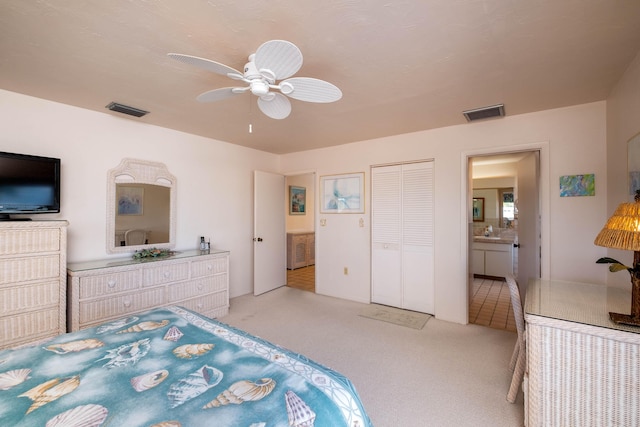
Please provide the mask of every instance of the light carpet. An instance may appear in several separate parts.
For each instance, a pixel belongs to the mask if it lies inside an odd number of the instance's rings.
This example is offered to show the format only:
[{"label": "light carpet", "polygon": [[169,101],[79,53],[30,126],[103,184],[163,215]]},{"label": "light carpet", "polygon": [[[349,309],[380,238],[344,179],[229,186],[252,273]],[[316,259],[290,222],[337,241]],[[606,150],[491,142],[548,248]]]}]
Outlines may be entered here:
[{"label": "light carpet", "polygon": [[428,314],[405,310],[387,306],[374,304],[370,304],[358,314],[363,317],[386,322],[419,330],[422,329],[427,322],[432,316]]}]

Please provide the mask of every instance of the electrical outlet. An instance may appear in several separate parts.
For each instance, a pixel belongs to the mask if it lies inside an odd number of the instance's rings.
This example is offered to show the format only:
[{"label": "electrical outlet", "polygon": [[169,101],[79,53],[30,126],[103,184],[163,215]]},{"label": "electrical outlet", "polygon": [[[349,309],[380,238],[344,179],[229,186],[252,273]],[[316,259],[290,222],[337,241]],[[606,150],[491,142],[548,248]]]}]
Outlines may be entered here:
[{"label": "electrical outlet", "polygon": [[348,275],[348,267],[344,267],[344,275]]}]

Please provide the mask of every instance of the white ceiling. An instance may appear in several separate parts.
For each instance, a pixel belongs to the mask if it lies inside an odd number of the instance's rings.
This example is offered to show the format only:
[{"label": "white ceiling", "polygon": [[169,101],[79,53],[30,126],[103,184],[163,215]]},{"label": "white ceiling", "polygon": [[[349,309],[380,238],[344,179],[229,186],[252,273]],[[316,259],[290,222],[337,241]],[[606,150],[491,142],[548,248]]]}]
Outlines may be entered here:
[{"label": "white ceiling", "polygon": [[[151,0],[1,0],[0,5],[0,88],[271,152],[285,153],[464,123],[463,110],[504,103],[507,116],[603,100],[640,49],[640,0],[322,0]],[[342,89],[343,99],[332,104],[315,104],[292,100],[293,112],[284,120],[269,119],[258,110],[255,96],[248,94],[206,105],[194,100],[201,92],[238,84],[230,79],[168,58],[167,53],[173,52],[209,58],[240,70],[259,45],[272,38],[293,41],[304,54],[304,63],[297,75],[327,80]],[[104,108],[111,100],[152,112],[139,120]]]}]

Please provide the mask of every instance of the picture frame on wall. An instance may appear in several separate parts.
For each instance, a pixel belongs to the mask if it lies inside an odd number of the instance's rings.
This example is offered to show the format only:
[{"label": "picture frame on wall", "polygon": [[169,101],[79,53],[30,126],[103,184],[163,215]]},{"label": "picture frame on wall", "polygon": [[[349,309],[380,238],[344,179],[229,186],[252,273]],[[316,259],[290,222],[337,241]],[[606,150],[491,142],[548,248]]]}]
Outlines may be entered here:
[{"label": "picture frame on wall", "polygon": [[289,215],[306,215],[306,187],[289,186]]},{"label": "picture frame on wall", "polygon": [[117,207],[117,215],[143,215],[144,195],[144,188],[137,186],[126,186],[118,185],[116,193]]},{"label": "picture frame on wall", "polygon": [[364,213],[364,172],[357,173],[322,176],[320,178],[320,213],[324,213],[328,214],[335,213]]}]

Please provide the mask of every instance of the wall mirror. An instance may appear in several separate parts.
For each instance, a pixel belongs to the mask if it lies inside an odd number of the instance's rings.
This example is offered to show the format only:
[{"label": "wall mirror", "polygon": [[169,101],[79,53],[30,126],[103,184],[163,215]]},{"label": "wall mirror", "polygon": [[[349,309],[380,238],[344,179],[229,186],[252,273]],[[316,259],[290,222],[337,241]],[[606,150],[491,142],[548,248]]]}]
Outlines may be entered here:
[{"label": "wall mirror", "polygon": [[122,253],[151,248],[173,248],[175,244],[176,218],[176,179],[168,170],[164,164],[134,159],[123,159],[117,167],[108,171],[107,184],[107,207],[106,248],[108,253]]}]

